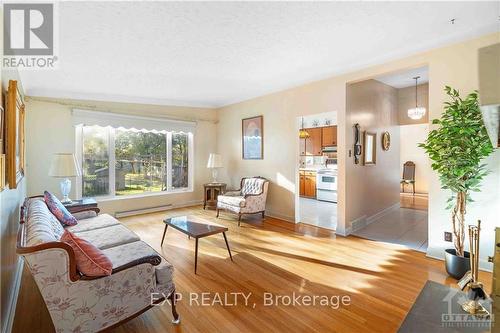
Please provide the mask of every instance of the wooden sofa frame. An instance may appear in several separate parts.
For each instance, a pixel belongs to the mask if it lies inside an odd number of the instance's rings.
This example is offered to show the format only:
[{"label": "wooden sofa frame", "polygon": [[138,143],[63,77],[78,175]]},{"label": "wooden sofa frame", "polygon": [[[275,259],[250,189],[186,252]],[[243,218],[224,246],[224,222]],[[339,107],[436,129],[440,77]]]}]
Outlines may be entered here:
[{"label": "wooden sofa frame", "polygon": [[[101,278],[99,277],[89,277],[82,274],[77,270],[76,259],[74,251],[71,246],[64,242],[57,241],[53,242],[49,242],[34,246],[27,246],[26,233],[26,224],[25,222],[27,201],[32,198],[43,197],[43,194],[26,198],[20,210],[20,218],[16,246],[16,253],[22,255],[52,248],[56,249],[57,248],[62,249],[67,252],[69,260],[69,279],[73,282],[80,280],[92,280]],[[161,297],[148,306],[132,315],[104,329],[100,332],[105,332],[121,325],[126,322],[135,318],[151,308],[165,301],[165,297]],[[128,268],[144,263],[159,264],[157,260],[157,256],[152,256],[137,260],[113,269],[112,275]],[[167,297],[171,306],[172,315],[174,319],[172,323],[177,324],[180,322],[180,317],[176,310],[176,302],[177,300],[175,288],[171,294]],[[100,208],[90,207],[89,208],[85,208],[72,212],[94,211],[97,215],[100,211]]]}]

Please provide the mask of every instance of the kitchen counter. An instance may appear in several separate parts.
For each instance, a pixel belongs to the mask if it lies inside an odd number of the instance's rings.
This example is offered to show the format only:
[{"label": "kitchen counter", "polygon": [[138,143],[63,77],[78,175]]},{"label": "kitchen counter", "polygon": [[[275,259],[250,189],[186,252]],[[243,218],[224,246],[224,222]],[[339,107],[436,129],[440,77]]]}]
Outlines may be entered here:
[{"label": "kitchen counter", "polygon": [[324,166],[317,166],[303,167],[299,167],[299,171],[305,171],[318,172],[319,170],[330,169],[334,171],[338,170],[336,164],[335,167],[331,167],[331,166],[327,168]]},{"label": "kitchen counter", "polygon": [[306,167],[304,168],[299,168],[299,171],[305,171],[316,172],[322,168],[310,167]]}]

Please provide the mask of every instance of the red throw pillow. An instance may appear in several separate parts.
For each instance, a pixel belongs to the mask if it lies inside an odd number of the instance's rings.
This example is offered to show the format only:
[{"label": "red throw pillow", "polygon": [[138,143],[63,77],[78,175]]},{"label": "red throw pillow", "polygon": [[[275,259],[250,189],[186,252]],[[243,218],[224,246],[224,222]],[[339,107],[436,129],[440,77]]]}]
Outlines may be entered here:
[{"label": "red throw pillow", "polygon": [[112,271],[112,264],[108,257],[99,249],[87,241],[78,237],[66,229],[61,237],[61,241],[65,242],[71,246],[75,253],[77,267],[80,272],[86,276],[97,277],[111,275]]}]

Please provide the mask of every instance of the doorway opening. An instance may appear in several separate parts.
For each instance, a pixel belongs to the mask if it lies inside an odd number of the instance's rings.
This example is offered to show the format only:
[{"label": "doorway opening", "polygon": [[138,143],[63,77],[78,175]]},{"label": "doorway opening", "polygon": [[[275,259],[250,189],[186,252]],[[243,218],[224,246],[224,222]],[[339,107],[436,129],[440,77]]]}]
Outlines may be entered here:
[{"label": "doorway opening", "polygon": [[[388,127],[380,130],[379,148],[377,148],[377,162],[387,163],[390,158],[390,167],[386,166],[389,171],[379,170],[378,177],[384,177],[386,183],[393,184],[379,189],[378,196],[389,196],[385,191],[391,191],[390,196],[396,200],[399,196],[399,205],[395,204],[367,218],[362,228],[355,230],[353,234],[361,237],[379,241],[400,244],[419,251],[426,252],[428,243],[428,186],[431,169],[431,164],[424,150],[417,145],[426,140],[429,131],[428,100],[428,66],[417,68],[375,77],[376,84],[381,84],[392,94],[395,106],[391,107],[391,121]],[[384,149],[384,132],[390,132],[390,148]]]},{"label": "doorway opening", "polygon": [[297,118],[297,141],[299,146],[298,155],[297,179],[296,204],[296,220],[299,222],[333,230],[337,227],[337,205],[338,201],[337,190],[338,179],[337,156],[337,113],[336,111],[305,116]]}]

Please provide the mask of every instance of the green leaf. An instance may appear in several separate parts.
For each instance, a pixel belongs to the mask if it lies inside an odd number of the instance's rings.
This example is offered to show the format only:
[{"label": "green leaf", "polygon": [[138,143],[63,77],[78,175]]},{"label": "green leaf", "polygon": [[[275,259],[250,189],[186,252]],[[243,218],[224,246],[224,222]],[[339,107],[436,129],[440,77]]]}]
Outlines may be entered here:
[{"label": "green leaf", "polygon": [[[484,158],[490,155],[494,150],[487,133],[479,107],[478,92],[474,90],[462,99],[458,90],[446,85],[444,89],[449,99],[443,103],[443,111],[440,118],[432,120],[432,124],[438,127],[429,131],[426,141],[417,145],[426,152],[432,162],[431,168],[438,173],[442,189],[451,191],[453,195],[447,200],[448,208],[453,207],[456,199],[456,193],[461,192],[467,193],[480,191],[482,182],[489,171],[483,162]],[[474,202],[468,194],[465,201]]]}]

